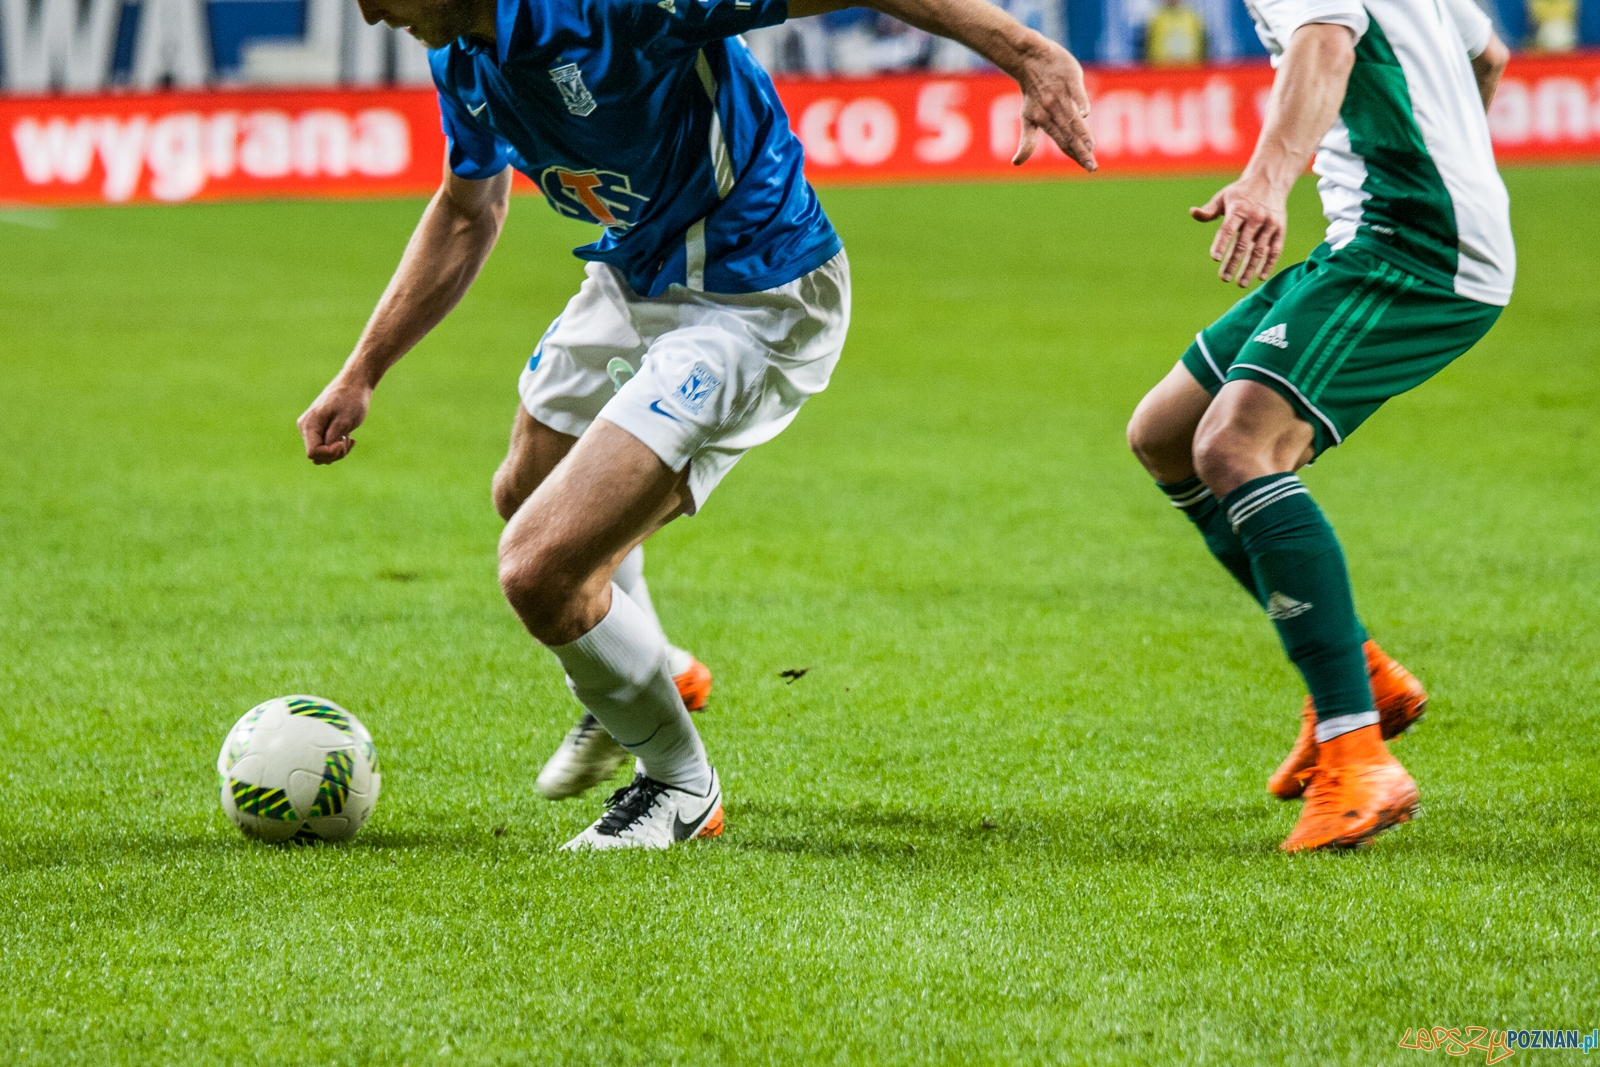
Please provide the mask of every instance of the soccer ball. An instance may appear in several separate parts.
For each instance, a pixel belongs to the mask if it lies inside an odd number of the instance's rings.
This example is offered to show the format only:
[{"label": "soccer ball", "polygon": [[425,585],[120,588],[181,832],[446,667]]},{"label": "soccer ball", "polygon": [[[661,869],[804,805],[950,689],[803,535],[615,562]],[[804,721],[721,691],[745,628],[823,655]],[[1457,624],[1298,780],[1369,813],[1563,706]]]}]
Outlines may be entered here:
[{"label": "soccer ball", "polygon": [[334,703],[315,696],[294,695],[267,700],[246,712],[227,734],[217,761],[221,805],[228,816],[246,835],[268,842],[297,841],[346,841],[355,835],[374,809],[381,785],[379,762],[370,734],[352,714]]}]

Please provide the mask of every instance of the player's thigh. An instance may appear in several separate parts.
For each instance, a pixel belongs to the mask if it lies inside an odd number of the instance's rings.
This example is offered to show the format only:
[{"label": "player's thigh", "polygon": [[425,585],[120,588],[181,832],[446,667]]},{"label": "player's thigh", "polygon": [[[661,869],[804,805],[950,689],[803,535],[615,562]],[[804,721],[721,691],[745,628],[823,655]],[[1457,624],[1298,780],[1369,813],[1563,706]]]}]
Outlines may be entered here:
[{"label": "player's thigh", "polygon": [[1220,499],[1245,482],[1260,477],[1299,469],[1313,459],[1313,430],[1300,413],[1274,389],[1253,380],[1231,380],[1226,382],[1199,424],[1194,439],[1194,461],[1199,475]]},{"label": "player's thigh", "polygon": [[689,509],[688,471],[672,471],[648,446],[622,428],[600,419],[585,433],[509,521],[500,541],[500,577],[503,590],[535,635],[550,645],[572,640],[597,623],[605,602],[602,592],[625,555],[663,525]]},{"label": "player's thigh", "polygon": [[1501,309],[1459,297],[1453,291],[1411,273],[1360,248],[1349,246],[1330,257],[1316,276],[1278,302],[1228,370],[1228,381],[1255,381],[1276,391],[1312,429],[1316,455],[1342,442],[1387,400],[1418,386],[1471,347],[1495,321]]},{"label": "player's thigh", "polygon": [[493,483],[495,507],[508,520],[564,457],[637,364],[646,346],[632,315],[629,294],[616,272],[603,264],[589,264],[582,286],[543,334],[518,379],[519,410],[514,418],[508,455],[496,473]]},{"label": "player's thigh", "polygon": [[502,518],[509,520],[569,452],[578,438],[557,431],[539,422],[519,403],[514,416],[507,455],[495,473],[492,486],[495,506]]}]

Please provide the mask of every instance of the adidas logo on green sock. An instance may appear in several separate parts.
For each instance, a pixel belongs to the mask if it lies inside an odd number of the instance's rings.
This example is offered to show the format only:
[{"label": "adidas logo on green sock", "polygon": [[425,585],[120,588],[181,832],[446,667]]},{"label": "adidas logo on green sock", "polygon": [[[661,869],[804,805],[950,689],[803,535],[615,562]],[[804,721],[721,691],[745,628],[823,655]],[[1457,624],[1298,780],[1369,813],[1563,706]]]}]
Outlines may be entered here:
[{"label": "adidas logo on green sock", "polygon": [[1267,612],[1270,618],[1277,621],[1287,620],[1298,616],[1310,610],[1315,606],[1311,603],[1299,601],[1279,592],[1275,591],[1270,594],[1267,604]]}]

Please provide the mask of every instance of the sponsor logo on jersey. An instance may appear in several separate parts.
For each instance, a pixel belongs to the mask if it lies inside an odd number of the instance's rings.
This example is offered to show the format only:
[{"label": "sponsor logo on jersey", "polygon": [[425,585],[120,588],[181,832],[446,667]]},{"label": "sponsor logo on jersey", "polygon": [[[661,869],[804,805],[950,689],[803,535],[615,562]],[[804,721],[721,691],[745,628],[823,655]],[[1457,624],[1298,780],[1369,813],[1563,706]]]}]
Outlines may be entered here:
[{"label": "sponsor logo on jersey", "polygon": [[1311,603],[1299,601],[1280,592],[1275,591],[1270,594],[1267,606],[1267,613],[1271,619],[1281,621],[1293,618],[1308,612],[1315,606]]},{"label": "sponsor logo on jersey", "polygon": [[683,382],[676,391],[675,397],[679,404],[691,413],[699,413],[704,406],[708,397],[722,383],[702,363],[696,362]]},{"label": "sponsor logo on jersey", "polygon": [[627,230],[636,220],[629,217],[649,199],[632,191],[628,175],[599,170],[573,171],[558,167],[548,167],[540,175],[539,183],[548,200],[557,211],[568,217],[595,222],[614,229]]},{"label": "sponsor logo on jersey", "polygon": [[566,108],[571,114],[581,117],[586,117],[596,109],[597,105],[592,95],[583,82],[582,73],[576,63],[571,63],[547,71],[559,89]]},{"label": "sponsor logo on jersey", "polygon": [[1270,327],[1252,338],[1254,342],[1270,345],[1285,350],[1288,346],[1286,331],[1286,323],[1281,323]]}]

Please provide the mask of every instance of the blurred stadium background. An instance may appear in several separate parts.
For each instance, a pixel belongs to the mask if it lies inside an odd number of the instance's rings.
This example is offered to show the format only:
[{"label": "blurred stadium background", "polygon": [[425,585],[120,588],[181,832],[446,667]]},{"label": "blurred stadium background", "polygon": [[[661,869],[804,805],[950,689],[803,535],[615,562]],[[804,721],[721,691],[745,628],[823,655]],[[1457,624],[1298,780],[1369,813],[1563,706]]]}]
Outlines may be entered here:
[{"label": "blurred stadium background", "polygon": [[[4,39],[4,85],[12,92],[120,87],[293,84],[427,84],[428,75],[422,48],[402,33],[361,25],[354,6],[341,0],[7,0],[0,8],[0,34]],[[1086,63],[1124,66],[1143,62],[1177,65],[1263,56],[1243,0],[1000,0],[1018,19],[1065,43]],[[852,9],[753,34],[749,43],[772,72],[822,76],[904,71],[961,72],[981,65],[969,51],[865,10]],[[1482,0],[1508,43],[1547,53],[1600,45],[1600,3],[1595,0]]]}]

